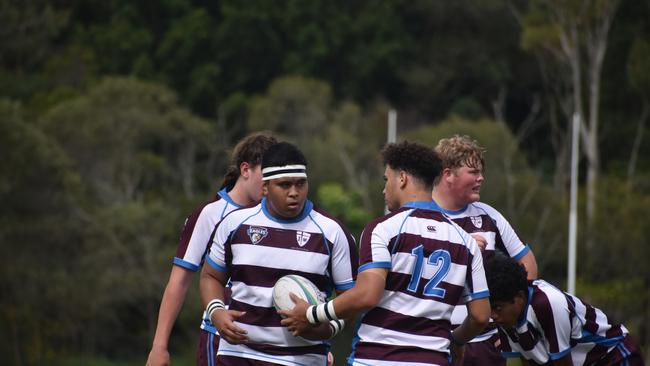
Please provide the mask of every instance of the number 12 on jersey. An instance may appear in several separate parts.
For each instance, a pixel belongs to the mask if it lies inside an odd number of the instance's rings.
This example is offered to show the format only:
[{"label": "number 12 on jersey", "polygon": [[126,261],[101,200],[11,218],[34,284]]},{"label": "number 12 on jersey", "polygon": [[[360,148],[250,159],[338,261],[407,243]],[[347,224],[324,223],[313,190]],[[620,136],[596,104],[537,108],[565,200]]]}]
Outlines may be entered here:
[{"label": "number 12 on jersey", "polygon": [[451,257],[448,251],[439,249],[430,254],[425,264],[424,261],[424,248],[422,244],[420,244],[411,251],[411,255],[415,257],[415,264],[413,268],[411,279],[407,288],[411,292],[416,292],[423,272],[423,265],[427,265],[437,267],[434,274],[424,287],[423,295],[430,296],[438,298],[443,298],[446,292],[446,290],[438,286],[448,273],[451,265]]}]

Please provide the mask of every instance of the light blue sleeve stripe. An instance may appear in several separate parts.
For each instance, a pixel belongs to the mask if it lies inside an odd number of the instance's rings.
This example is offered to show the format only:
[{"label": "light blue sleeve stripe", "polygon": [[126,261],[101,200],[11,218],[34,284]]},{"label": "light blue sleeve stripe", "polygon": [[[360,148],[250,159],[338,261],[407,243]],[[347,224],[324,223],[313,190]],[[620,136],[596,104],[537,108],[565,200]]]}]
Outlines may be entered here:
[{"label": "light blue sleeve stripe", "polygon": [[214,261],[208,256],[207,259],[207,263],[213,268],[219,271],[228,273],[228,269],[227,268],[220,265]]},{"label": "light blue sleeve stripe", "polygon": [[563,357],[570,352],[571,352],[571,347],[568,348],[560,352],[554,353],[550,353],[549,355],[552,360],[556,360],[561,358]]},{"label": "light blue sleeve stripe", "polygon": [[512,258],[518,261],[530,251],[530,247],[527,245],[525,245],[524,249],[521,250],[518,254],[513,257]]},{"label": "light blue sleeve stripe", "polygon": [[501,355],[506,358],[514,358],[521,357],[521,354],[518,352],[501,352]]},{"label": "light blue sleeve stripe", "polygon": [[173,262],[173,264],[185,268],[194,272],[198,271],[200,267],[177,257],[174,257]]},{"label": "light blue sleeve stripe", "polygon": [[474,293],[469,295],[469,299],[468,301],[476,300],[477,299],[489,297],[489,291],[482,291],[480,292]]},{"label": "light blue sleeve stripe", "polygon": [[335,289],[338,290],[347,290],[353,288],[356,282],[355,281],[352,281],[348,282],[340,284],[335,284]]},{"label": "light blue sleeve stripe", "polygon": [[384,268],[389,269],[393,266],[391,262],[371,262],[363,265],[359,267],[358,271],[359,273],[365,270],[373,268]]}]

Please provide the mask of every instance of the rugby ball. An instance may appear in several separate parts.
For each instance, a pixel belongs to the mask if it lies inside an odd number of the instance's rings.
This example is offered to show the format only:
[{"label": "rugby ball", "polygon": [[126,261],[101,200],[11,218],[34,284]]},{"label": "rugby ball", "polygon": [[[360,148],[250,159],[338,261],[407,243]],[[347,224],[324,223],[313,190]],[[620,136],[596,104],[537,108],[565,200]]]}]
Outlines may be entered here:
[{"label": "rugby ball", "polygon": [[325,302],[325,296],[310,280],[298,275],[291,274],[281,277],[275,284],[272,291],[272,298],[273,306],[278,310],[289,310],[294,308],[295,305],[288,294],[293,293],[307,302],[312,305],[316,305]]}]

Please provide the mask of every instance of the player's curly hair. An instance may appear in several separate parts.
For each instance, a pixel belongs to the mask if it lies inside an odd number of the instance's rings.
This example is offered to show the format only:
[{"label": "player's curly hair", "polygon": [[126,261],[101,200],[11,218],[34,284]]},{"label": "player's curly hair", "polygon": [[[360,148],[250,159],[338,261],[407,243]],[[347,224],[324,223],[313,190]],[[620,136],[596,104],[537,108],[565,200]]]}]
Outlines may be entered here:
[{"label": "player's curly hair", "polygon": [[307,161],[303,153],[293,144],[286,142],[279,142],[269,147],[262,159],[262,168],[277,166],[291,165],[298,164],[308,166]]},{"label": "player's curly hair", "polygon": [[528,286],[527,273],[523,265],[511,258],[501,255],[497,255],[487,261],[485,267],[487,282],[490,294],[490,302],[511,302],[520,291],[526,293]]},{"label": "player's curly hair", "polygon": [[261,165],[263,156],[270,146],[277,143],[277,141],[274,137],[264,133],[253,133],[243,138],[235,147],[232,153],[230,164],[227,172],[224,176],[222,184],[220,189],[226,188],[231,189],[234,187],[240,175],[240,167],[242,163],[246,162],[253,166]]},{"label": "player's curly hair", "polygon": [[382,149],[381,154],[384,164],[393,169],[402,170],[413,176],[424,184],[426,188],[432,188],[433,182],[439,174],[441,170],[441,162],[434,150],[422,144],[403,141],[404,142],[388,144]]}]

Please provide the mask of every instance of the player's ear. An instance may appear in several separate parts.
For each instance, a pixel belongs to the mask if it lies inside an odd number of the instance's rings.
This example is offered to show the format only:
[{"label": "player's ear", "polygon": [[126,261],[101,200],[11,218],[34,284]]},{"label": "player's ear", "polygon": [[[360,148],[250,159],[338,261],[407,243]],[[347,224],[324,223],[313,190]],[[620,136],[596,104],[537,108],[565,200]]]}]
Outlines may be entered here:
[{"label": "player's ear", "polygon": [[240,171],[240,176],[244,177],[245,178],[249,178],[250,174],[251,166],[248,162],[242,162],[239,167]]},{"label": "player's ear", "polygon": [[400,170],[399,173],[399,187],[403,189],[406,185],[408,181],[408,175],[404,170]]},{"label": "player's ear", "polygon": [[453,177],[453,170],[450,168],[444,168],[441,172],[441,179],[447,181]]},{"label": "player's ear", "polygon": [[268,186],[269,182],[267,181],[263,181],[262,190],[263,196],[265,196],[265,198],[268,194]]}]

